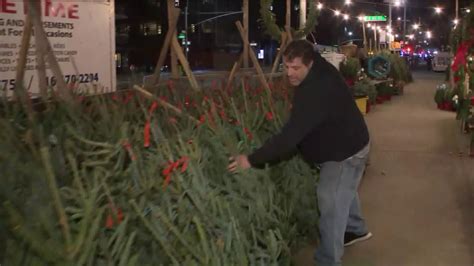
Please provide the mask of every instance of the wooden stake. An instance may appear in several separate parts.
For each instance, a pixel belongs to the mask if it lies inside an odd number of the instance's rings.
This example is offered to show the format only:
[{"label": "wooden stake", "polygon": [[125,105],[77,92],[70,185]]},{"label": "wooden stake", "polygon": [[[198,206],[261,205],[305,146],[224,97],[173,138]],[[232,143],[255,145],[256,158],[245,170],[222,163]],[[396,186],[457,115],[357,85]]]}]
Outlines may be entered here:
[{"label": "wooden stake", "polygon": [[[151,84],[153,86],[159,83],[160,79],[161,72],[161,68],[163,65],[167,55],[169,51],[169,49],[172,39],[173,36],[175,36],[176,30],[176,26],[178,21],[180,10],[181,9],[172,8],[174,9],[170,12],[174,14],[170,17],[169,21],[170,21],[169,27],[162,47],[160,53],[159,58],[157,62]],[[174,51],[171,52],[174,53]]]},{"label": "wooden stake", "polygon": [[286,0],[286,21],[285,28],[290,28],[291,26],[291,8],[292,10],[291,4],[291,0]]},{"label": "wooden stake", "polygon": [[35,53],[36,53],[37,70],[38,76],[38,80],[39,80],[38,84],[40,92],[41,97],[45,102],[48,98],[48,93],[47,91],[48,87],[46,77],[46,67],[44,55],[42,53],[39,49],[36,49]]},{"label": "wooden stake", "polygon": [[[36,53],[38,80],[39,80],[38,84],[40,92],[41,97],[45,102],[48,98],[48,94],[47,92],[48,86],[46,76],[46,67],[44,51],[47,50],[41,45],[43,44],[40,40],[39,34],[35,34],[35,55]],[[29,10],[33,9],[37,10],[41,10],[41,3],[35,0],[33,4],[29,3]],[[39,24],[35,24],[34,27],[35,32],[39,32],[42,26]]]},{"label": "wooden stake", "polygon": [[14,94],[14,98],[19,97],[25,105],[28,100],[29,96],[24,85],[24,77],[27,58],[28,48],[29,50],[32,29],[31,16],[27,14],[25,21],[22,38],[20,53],[16,69],[16,80]]},{"label": "wooden stake", "polygon": [[[171,76],[174,80],[179,78],[178,66],[177,61],[177,57],[176,53],[172,50],[171,49],[170,56],[171,72]],[[178,19],[174,17],[175,13],[172,11],[175,9],[173,0],[169,0],[167,1],[168,13],[168,25],[172,25],[172,24],[175,19],[177,20]],[[176,31],[172,32],[175,37],[176,35]],[[179,18],[179,13],[178,16]]]},{"label": "wooden stake", "polygon": [[[305,27],[306,21],[307,4],[307,0],[300,0],[300,7],[299,11],[300,15],[299,22],[300,20],[299,29],[303,29]],[[313,2],[312,4],[314,4]]]},{"label": "wooden stake", "polygon": [[[270,89],[266,79],[263,71],[253,50],[249,48],[250,52],[250,57],[257,71],[260,81],[267,91],[270,92]],[[236,21],[236,25],[240,33],[241,37],[244,42],[244,45],[250,47],[250,45],[247,38],[245,38],[245,35],[243,27],[240,21]]]},{"label": "wooden stake", "polygon": [[288,43],[289,43],[293,41],[293,37],[291,31],[291,27],[287,26],[289,27],[285,27],[285,30],[287,35]]},{"label": "wooden stake", "polygon": [[[281,41],[279,52],[278,52],[274,63],[271,72],[271,74],[274,74],[277,70],[279,63],[279,62],[281,58],[285,48],[286,48],[287,42],[287,34],[284,32],[282,32]],[[270,76],[270,80],[271,78],[273,76]]]},{"label": "wooden stake", "polygon": [[200,89],[196,79],[195,80],[194,74],[193,74],[188,62],[179,44],[176,36],[173,36],[172,41],[172,47],[178,58],[181,64],[182,65],[191,85],[191,86],[194,90],[199,91]]},{"label": "wooden stake", "polygon": [[[248,40],[249,30],[249,0],[243,0],[243,22],[245,34],[245,35]],[[244,68],[248,68],[249,66],[249,47],[248,47],[244,45],[243,50],[243,62]]]},{"label": "wooden stake", "polygon": [[230,89],[232,83],[234,79],[236,73],[241,66],[244,56],[244,54],[241,54],[239,58],[234,64],[229,76],[226,86],[226,90]]}]

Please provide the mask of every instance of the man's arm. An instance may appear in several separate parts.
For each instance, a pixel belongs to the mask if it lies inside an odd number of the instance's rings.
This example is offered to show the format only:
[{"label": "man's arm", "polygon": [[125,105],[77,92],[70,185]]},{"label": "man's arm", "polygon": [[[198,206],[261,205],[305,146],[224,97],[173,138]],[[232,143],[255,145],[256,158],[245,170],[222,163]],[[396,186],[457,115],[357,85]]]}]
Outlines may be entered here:
[{"label": "man's arm", "polygon": [[289,119],[280,132],[272,137],[261,147],[248,156],[248,160],[251,165],[258,168],[264,167],[268,163],[274,163],[284,159],[296,151],[298,145],[310,131],[317,127],[326,120],[329,111],[328,107],[329,105],[328,100],[321,92],[315,91],[319,88],[309,87],[298,88],[293,103],[293,108]]}]

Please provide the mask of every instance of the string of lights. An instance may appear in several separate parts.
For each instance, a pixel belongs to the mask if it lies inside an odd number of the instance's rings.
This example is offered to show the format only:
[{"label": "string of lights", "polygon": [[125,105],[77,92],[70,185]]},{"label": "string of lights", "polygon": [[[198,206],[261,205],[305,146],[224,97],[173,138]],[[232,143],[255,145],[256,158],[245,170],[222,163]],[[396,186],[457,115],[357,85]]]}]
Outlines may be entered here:
[{"label": "string of lights", "polygon": [[[315,7],[319,10],[324,10],[324,9],[332,11],[336,17],[340,17],[344,20],[348,21],[352,19],[359,21],[359,23],[367,23],[366,26],[373,30],[377,30],[380,32],[385,32],[388,36],[392,36],[396,38],[400,37],[400,34],[394,33],[392,28],[388,25],[377,25],[387,21],[369,21],[366,15],[362,14],[355,16],[348,14],[348,12],[342,12],[341,9],[334,9],[326,5],[322,2],[317,2]],[[433,10],[436,14],[440,14],[443,12],[443,8],[439,5],[434,7],[422,7]],[[411,26],[414,31],[418,31],[422,26],[420,23],[416,23]],[[396,0],[393,4],[394,7],[402,7],[402,0]],[[428,28],[425,31],[426,38],[429,39],[433,37],[431,32]],[[348,7],[355,3],[351,0],[345,0],[344,6]],[[452,22],[454,27],[459,24],[459,19],[453,19]],[[414,39],[416,35],[411,34],[406,36],[410,39]],[[357,1],[358,3],[376,4],[372,2],[365,2]],[[470,8],[464,8],[465,12],[470,13]],[[399,21],[402,19],[398,16],[397,20]],[[389,3],[385,3],[382,5],[389,5]]]}]

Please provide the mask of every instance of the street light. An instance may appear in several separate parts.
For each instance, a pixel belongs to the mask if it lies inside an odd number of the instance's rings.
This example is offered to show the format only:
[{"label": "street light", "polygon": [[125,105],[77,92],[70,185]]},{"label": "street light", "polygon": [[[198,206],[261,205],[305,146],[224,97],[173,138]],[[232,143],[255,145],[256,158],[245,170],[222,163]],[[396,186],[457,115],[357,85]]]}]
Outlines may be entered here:
[{"label": "street light", "polygon": [[419,24],[414,24],[413,27],[415,30],[419,28]]},{"label": "street light", "polygon": [[436,14],[440,14],[442,12],[442,8],[438,7],[435,7],[435,10]]},{"label": "street light", "polygon": [[340,15],[340,11],[339,10],[335,10],[334,13],[337,17],[338,16]]},{"label": "street light", "polygon": [[395,7],[399,7],[401,5],[401,1],[400,0],[396,0],[394,4]]},{"label": "street light", "polygon": [[348,32],[348,35],[351,36],[353,35],[353,32]]},{"label": "street light", "polygon": [[432,36],[431,31],[427,31],[426,33],[426,37],[429,39],[431,39]]},{"label": "street light", "polygon": [[352,3],[352,1],[350,0],[345,0],[345,5],[351,5]]},{"label": "street light", "polygon": [[323,8],[323,4],[322,3],[318,3],[317,5],[317,9],[321,10]]},{"label": "street light", "polygon": [[457,20],[459,19],[454,19],[453,22],[456,26],[457,25],[459,21]]},{"label": "street light", "polygon": [[344,14],[343,17],[344,20],[348,20],[349,18],[350,17],[346,14]]}]

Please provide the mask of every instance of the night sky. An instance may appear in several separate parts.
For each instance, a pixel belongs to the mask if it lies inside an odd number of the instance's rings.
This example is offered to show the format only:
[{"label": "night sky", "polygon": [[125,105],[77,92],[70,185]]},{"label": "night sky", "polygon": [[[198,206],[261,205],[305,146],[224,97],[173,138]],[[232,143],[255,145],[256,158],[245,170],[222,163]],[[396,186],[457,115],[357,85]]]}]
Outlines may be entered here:
[{"label": "night sky", "polygon": [[[453,27],[452,22],[455,17],[455,0],[406,0],[407,6],[407,34],[412,33],[412,25],[416,23],[421,25],[420,30],[425,31],[430,30],[433,34],[433,42],[435,46],[439,46],[448,42],[449,38],[449,33]],[[344,40],[344,30],[351,31],[355,34],[353,38],[361,38],[362,32],[360,24],[354,18],[348,21],[344,21],[339,17],[335,17],[333,11],[329,10],[325,8],[319,17],[318,24],[315,35],[318,43],[330,45],[337,44]],[[352,0],[353,4],[348,7],[344,5],[344,0],[321,0],[324,6],[333,9],[337,9],[354,17],[363,14],[367,14],[379,12],[388,15],[388,5],[382,0]],[[402,33],[403,23],[396,18],[400,17],[403,21],[403,7],[393,7],[392,12],[392,24],[397,33]],[[459,7],[462,8],[469,6],[469,0],[459,0]],[[444,11],[440,14],[435,13],[434,7],[442,7]],[[284,0],[279,1],[284,3]]]},{"label": "night sky", "polygon": [[[356,17],[362,14],[369,15],[377,12],[388,15],[388,7],[384,0],[352,0],[352,5],[344,6],[344,0],[321,0],[325,7],[318,18],[318,24],[314,32],[317,43],[325,45],[338,45],[350,38],[362,39],[362,28]],[[455,0],[405,0],[407,5],[407,34],[413,34],[412,24],[421,24],[420,32],[430,30],[433,34],[432,42],[435,47],[449,43],[449,34],[453,26]],[[161,13],[157,18],[166,24],[166,0],[116,0],[117,5],[126,6],[127,11],[135,14],[128,16],[134,20],[139,20]],[[250,41],[262,41],[270,38],[263,33],[264,29],[258,21],[259,17],[260,0],[250,0]],[[218,26],[223,28],[226,33],[226,38],[229,43],[240,43],[240,38],[234,24],[236,19],[241,19],[240,15],[223,18],[215,22]],[[214,11],[235,11],[241,10],[242,0],[208,0],[216,5]],[[277,22],[280,26],[284,27],[286,0],[274,0],[273,4]],[[393,7],[393,30],[401,36],[403,27],[402,21],[397,20],[398,17],[403,18],[403,7]],[[294,29],[298,24],[298,14],[297,7],[300,0],[292,0],[292,25]],[[195,15],[202,10],[191,9],[189,24],[197,20],[201,20],[208,17]],[[342,13],[349,15],[353,18],[345,22],[341,17],[337,17],[328,8],[341,10]],[[148,8],[147,2],[162,2],[158,10]],[[470,0],[459,0],[460,9],[468,7]],[[436,14],[434,8],[438,6],[444,9],[441,14]],[[180,30],[184,27],[184,16],[180,19],[179,26]],[[199,0],[188,0],[190,4],[197,4]],[[352,37],[347,37],[347,32],[354,32]]]}]

